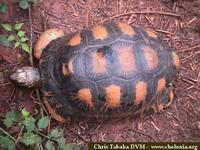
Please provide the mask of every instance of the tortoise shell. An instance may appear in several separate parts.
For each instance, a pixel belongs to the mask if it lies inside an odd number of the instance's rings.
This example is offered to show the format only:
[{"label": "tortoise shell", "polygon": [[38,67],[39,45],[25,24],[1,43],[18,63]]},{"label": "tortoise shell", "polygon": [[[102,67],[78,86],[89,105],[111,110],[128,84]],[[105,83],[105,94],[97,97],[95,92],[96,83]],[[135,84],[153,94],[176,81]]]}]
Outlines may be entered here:
[{"label": "tortoise shell", "polygon": [[52,111],[57,113],[59,117],[54,117],[57,119],[61,116],[65,118],[71,118],[74,120],[86,118],[92,119],[109,118],[117,118],[121,116],[135,116],[156,108],[163,107],[169,103],[171,95],[169,83],[173,81],[176,75],[180,63],[177,55],[169,46],[159,39],[156,33],[148,30],[122,23],[109,22],[92,28],[85,29],[71,36],[67,35],[53,41],[45,48],[42,54],[40,62],[40,71],[43,83],[42,90],[47,101],[46,106]]}]

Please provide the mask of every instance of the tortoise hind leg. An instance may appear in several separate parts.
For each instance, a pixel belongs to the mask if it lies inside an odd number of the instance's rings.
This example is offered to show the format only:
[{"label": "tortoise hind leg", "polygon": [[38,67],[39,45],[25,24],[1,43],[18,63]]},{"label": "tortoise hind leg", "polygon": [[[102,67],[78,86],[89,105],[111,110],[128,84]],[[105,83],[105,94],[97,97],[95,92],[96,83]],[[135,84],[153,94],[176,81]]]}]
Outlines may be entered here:
[{"label": "tortoise hind leg", "polygon": [[168,88],[170,89],[167,89],[165,93],[157,97],[157,99],[156,103],[151,106],[156,113],[162,112],[165,108],[169,107],[172,103],[174,98],[174,94],[172,88]]},{"label": "tortoise hind leg", "polygon": [[67,122],[70,120],[66,119],[65,119],[62,117],[57,113],[56,112],[49,103],[47,99],[45,97],[44,99],[44,103],[47,109],[47,110],[51,117],[57,121],[62,124]]}]

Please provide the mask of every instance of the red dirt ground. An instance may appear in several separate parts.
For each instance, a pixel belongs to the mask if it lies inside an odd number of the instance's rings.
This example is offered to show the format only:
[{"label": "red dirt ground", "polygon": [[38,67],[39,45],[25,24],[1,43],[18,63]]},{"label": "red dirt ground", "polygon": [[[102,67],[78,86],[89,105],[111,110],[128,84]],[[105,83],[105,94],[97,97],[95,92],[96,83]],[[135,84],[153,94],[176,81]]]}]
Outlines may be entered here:
[{"label": "red dirt ground", "polygon": [[[94,124],[86,124],[82,123],[75,125],[65,125],[67,142],[84,143],[91,141],[116,141],[114,142],[129,141],[131,142],[138,141],[144,142],[149,141],[169,141],[173,142],[188,141],[200,141],[200,43],[200,0],[190,0],[186,1],[180,0],[116,0],[60,0],[56,1],[52,0],[41,0],[33,6],[30,12],[32,13],[31,18],[28,15],[27,11],[21,10],[14,2],[4,0],[9,6],[9,13],[5,15],[0,14],[1,22],[24,22],[26,26],[26,31],[31,35],[29,23],[32,19],[31,26],[33,30],[33,46],[40,33],[49,28],[54,27],[62,28],[66,34],[80,30],[85,27],[92,26],[110,20],[119,20],[134,25],[138,25],[146,28],[150,28],[158,32],[162,39],[168,42],[171,46],[175,48],[181,59],[181,69],[175,84],[175,100],[171,107],[160,114],[154,114],[143,119],[129,120],[124,120],[112,123]],[[1,46],[0,56],[0,83],[1,87],[0,94],[0,110],[1,116],[10,109],[18,109],[21,107],[25,107],[32,112],[37,108],[37,99],[30,95],[32,90],[17,87],[11,83],[8,78],[9,72],[16,67],[28,65],[28,56],[19,50],[7,48]],[[60,126],[57,122],[53,122],[50,127]]]}]

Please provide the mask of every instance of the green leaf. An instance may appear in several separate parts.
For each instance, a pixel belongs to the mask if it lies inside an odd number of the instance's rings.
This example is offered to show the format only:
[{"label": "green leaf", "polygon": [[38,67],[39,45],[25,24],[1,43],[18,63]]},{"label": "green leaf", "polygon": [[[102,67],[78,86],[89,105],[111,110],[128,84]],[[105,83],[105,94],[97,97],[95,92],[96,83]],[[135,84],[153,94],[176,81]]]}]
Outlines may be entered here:
[{"label": "green leaf", "polygon": [[49,123],[49,119],[48,116],[43,116],[45,117],[40,118],[37,124],[39,129],[46,129],[47,128]]},{"label": "green leaf", "polygon": [[23,37],[25,34],[25,32],[20,30],[20,32],[19,30],[17,34],[19,37]]},{"label": "green leaf", "polygon": [[62,150],[75,150],[75,146],[71,144],[61,144],[63,145],[58,145],[60,146]]},{"label": "green leaf", "polygon": [[35,128],[35,119],[31,117],[30,118],[26,118],[23,123],[27,131],[33,131]]},{"label": "green leaf", "polygon": [[64,137],[62,137],[56,140],[59,146],[62,150],[74,150],[76,148],[75,145],[71,144],[65,144],[65,140]]},{"label": "green leaf", "polygon": [[29,40],[28,38],[24,37],[23,36],[20,40],[21,42],[25,42]]},{"label": "green leaf", "polygon": [[30,52],[30,48],[28,44],[26,43],[21,43],[21,46],[23,50],[29,53]]},{"label": "green leaf", "polygon": [[56,128],[52,130],[50,134],[50,137],[57,138],[64,136],[63,135],[63,129],[60,129]]},{"label": "green leaf", "polygon": [[27,9],[29,6],[28,0],[20,0],[20,3],[19,4],[22,9]]},{"label": "green leaf", "polygon": [[55,150],[54,143],[52,141],[48,140],[45,145],[45,148],[48,150]]},{"label": "green leaf", "polygon": [[30,114],[24,107],[21,112],[23,117],[26,118],[28,118]]},{"label": "green leaf", "polygon": [[24,24],[25,23],[17,23],[14,25],[14,29],[19,30],[21,29]]},{"label": "green leaf", "polygon": [[63,150],[65,146],[65,141],[64,137],[62,137],[56,140],[60,148]]},{"label": "green leaf", "polygon": [[18,40],[17,42],[15,42],[14,48],[15,48],[19,47],[20,43]]},{"label": "green leaf", "polygon": [[10,35],[8,38],[8,41],[12,41],[16,38],[15,37],[14,35]]},{"label": "green leaf", "polygon": [[7,36],[1,35],[0,36],[0,44],[8,47],[9,46],[11,45],[9,41],[6,37]]},{"label": "green leaf", "polygon": [[15,142],[14,144],[13,140],[11,140],[8,136],[4,136],[0,135],[0,148],[3,149],[11,150],[15,150]]},{"label": "green leaf", "polygon": [[2,2],[0,4],[0,12],[5,13],[6,13],[8,9],[6,4]]},{"label": "green leaf", "polygon": [[32,132],[28,132],[24,133],[24,135],[22,137],[21,142],[28,146],[28,145],[32,145],[38,143],[42,142],[41,141],[41,140],[40,136],[37,135]]},{"label": "green leaf", "polygon": [[12,25],[7,23],[8,24],[1,24],[4,30],[7,31],[12,31]]},{"label": "green leaf", "polygon": [[13,125],[12,124],[19,121],[19,114],[17,112],[13,111],[9,112],[7,112],[5,116],[5,119],[3,121],[4,125],[8,128],[9,128]]},{"label": "green leaf", "polygon": [[22,112],[21,110],[22,115],[25,120],[24,119],[23,123],[27,131],[33,131],[35,128],[35,119],[31,117],[29,112],[24,108],[23,110],[22,108]]}]

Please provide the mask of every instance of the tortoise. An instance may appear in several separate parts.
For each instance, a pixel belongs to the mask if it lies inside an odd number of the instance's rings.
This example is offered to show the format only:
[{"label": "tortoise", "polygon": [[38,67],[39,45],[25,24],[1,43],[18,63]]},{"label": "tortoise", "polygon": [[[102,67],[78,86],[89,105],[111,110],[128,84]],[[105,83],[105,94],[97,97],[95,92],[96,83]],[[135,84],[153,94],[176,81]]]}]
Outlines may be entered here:
[{"label": "tortoise", "polygon": [[[180,63],[179,57],[172,48],[159,38],[156,32],[136,26],[132,26],[122,22],[108,22],[91,28],[87,28],[71,35],[64,35],[63,32],[57,29],[50,29],[43,33],[36,44],[36,50],[43,41],[48,40],[45,44],[41,46],[42,52],[35,52],[35,56],[40,59],[39,64],[39,69],[30,67],[25,67],[16,71],[11,77],[12,80],[26,86],[31,86],[39,83],[41,90],[44,94],[44,102],[48,110],[53,118],[61,122],[65,122],[70,119],[73,120],[95,120],[119,118],[124,118],[130,116],[139,116],[153,112],[160,112],[171,104],[173,97],[173,91],[172,84],[176,76]],[[50,38],[51,30],[54,37]]]}]

